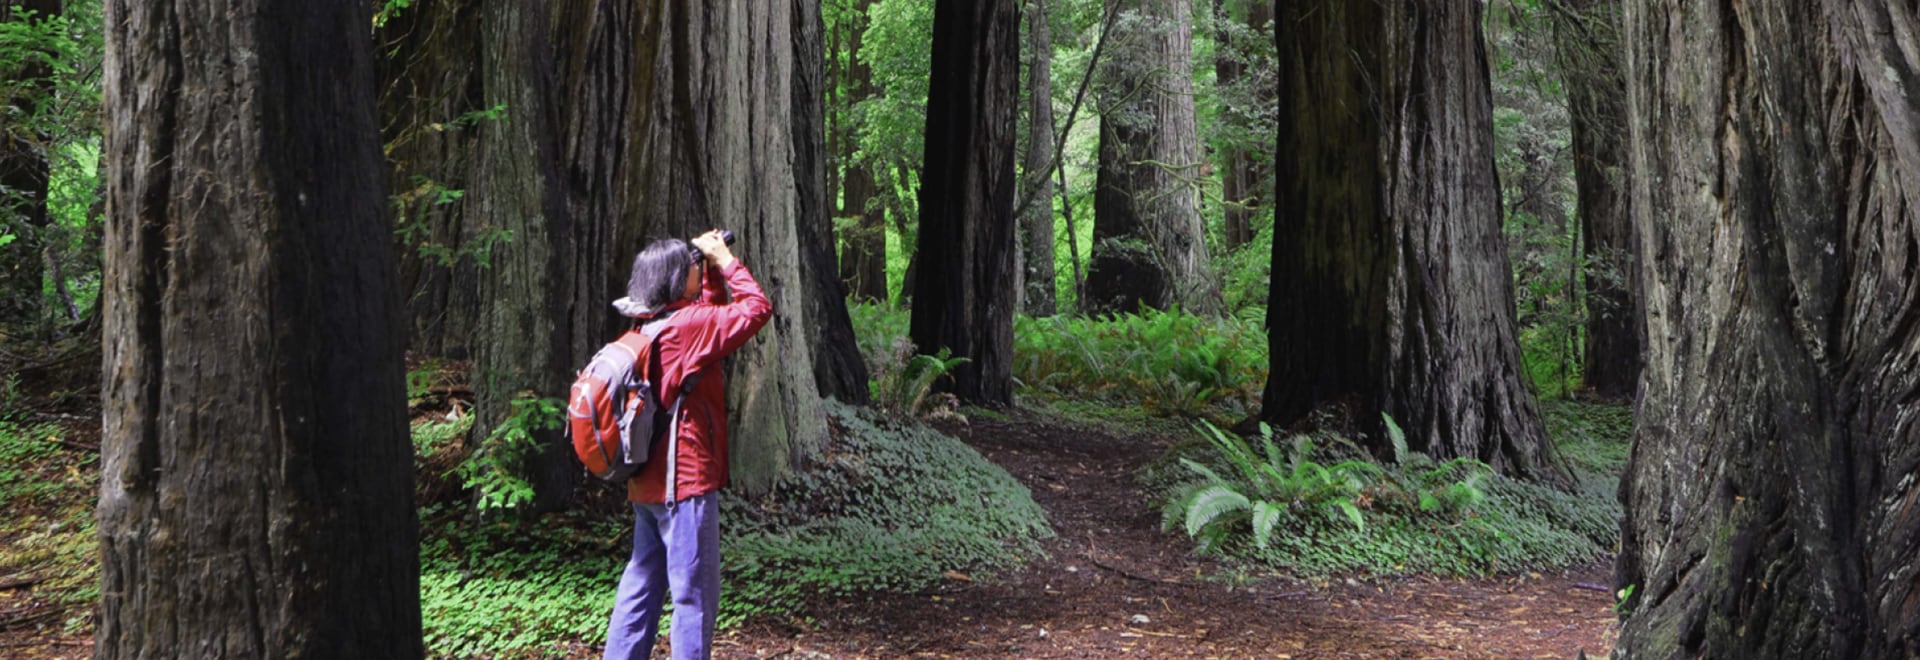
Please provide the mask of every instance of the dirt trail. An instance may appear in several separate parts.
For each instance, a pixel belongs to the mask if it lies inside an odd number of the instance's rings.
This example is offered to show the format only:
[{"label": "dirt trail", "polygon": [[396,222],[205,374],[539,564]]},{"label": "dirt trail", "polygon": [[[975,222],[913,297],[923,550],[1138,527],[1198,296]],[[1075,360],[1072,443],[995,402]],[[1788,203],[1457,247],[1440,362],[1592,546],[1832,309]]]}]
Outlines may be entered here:
[{"label": "dirt trail", "polygon": [[1279,577],[1234,583],[1216,562],[1192,556],[1188,541],[1159,531],[1159,515],[1135,487],[1134,473],[1163,449],[1153,439],[1077,427],[1020,414],[1010,421],[976,420],[959,435],[1027,485],[1048,513],[1059,536],[1045,545],[1050,556],[998,581],[953,583],[937,593],[878,597],[868,602],[816,603],[805,622],[757,623],[721,635],[716,647],[723,657],[879,658],[926,657],[1086,658],[1091,657],[1347,658],[1570,658],[1582,651],[1604,657],[1615,636],[1611,596],[1591,585],[1607,583],[1604,564],[1556,573],[1473,580],[1403,579],[1318,585]]}]

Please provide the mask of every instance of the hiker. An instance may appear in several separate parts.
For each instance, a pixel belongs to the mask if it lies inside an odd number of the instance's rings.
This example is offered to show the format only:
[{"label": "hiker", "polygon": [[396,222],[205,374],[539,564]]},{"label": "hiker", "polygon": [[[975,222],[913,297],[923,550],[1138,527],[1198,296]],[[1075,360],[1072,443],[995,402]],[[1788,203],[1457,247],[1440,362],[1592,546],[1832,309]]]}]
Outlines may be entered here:
[{"label": "hiker", "polygon": [[628,483],[628,498],[636,515],[632,554],[621,578],[609,624],[605,654],[607,659],[649,658],[654,644],[665,595],[672,593],[671,650],[674,658],[710,658],[720,587],[718,491],[728,484],[728,433],[724,375],[717,365],[768,323],[772,306],[746,267],[733,256],[720,231],[714,229],[687,242],[671,238],[650,243],[634,260],[626,295],[613,305],[637,325],[662,320],[653,349],[656,359],[636,367],[658,390],[661,401],[675,401],[685,384],[692,382],[676,419],[668,422],[678,429],[676,440],[657,439],[645,465]]}]

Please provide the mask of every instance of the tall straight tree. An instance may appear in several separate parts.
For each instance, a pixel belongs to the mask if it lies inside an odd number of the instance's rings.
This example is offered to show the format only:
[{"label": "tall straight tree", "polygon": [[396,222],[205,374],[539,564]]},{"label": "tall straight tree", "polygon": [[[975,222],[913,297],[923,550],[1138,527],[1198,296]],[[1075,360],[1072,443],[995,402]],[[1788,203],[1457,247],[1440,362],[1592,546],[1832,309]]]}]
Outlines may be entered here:
[{"label": "tall straight tree", "polygon": [[[1239,140],[1242,134],[1256,130],[1253,115],[1275,105],[1270,69],[1252,57],[1252,34],[1265,35],[1274,15],[1274,2],[1270,0],[1214,0],[1216,86],[1227,101],[1223,123],[1230,127],[1227,147],[1220,152],[1225,247],[1230,250],[1251,242],[1254,236],[1252,220],[1272,200],[1268,184],[1271,157]],[[1235,102],[1247,104],[1243,107],[1233,107]]]},{"label": "tall straight tree", "polygon": [[1617,399],[1632,398],[1640,376],[1642,320],[1636,235],[1628,211],[1625,80],[1622,74],[1623,45],[1620,39],[1620,0],[1560,0],[1555,9],[1556,60],[1567,90],[1582,247],[1589,271],[1585,281],[1588,311],[1582,381],[1600,396]]},{"label": "tall straight tree", "polygon": [[1920,406],[1920,178],[1920,57],[1911,47],[1920,32],[1912,4],[1846,0],[1693,3],[1680,0],[1631,0],[1625,3],[1631,214],[1645,247],[1647,355],[1628,470],[1620,490],[1626,510],[1616,581],[1634,587],[1617,650],[1627,657],[1909,658],[1920,657]]},{"label": "tall straight tree", "polygon": [[[811,320],[809,341],[815,348],[816,369],[812,370],[819,395],[862,405],[869,399],[868,374],[846,306],[847,289],[838,272],[833,246],[833,229],[828,200],[825,98],[825,29],[820,0],[793,0],[791,7],[792,59],[791,127],[796,187],[796,236],[799,244],[802,274],[807,280],[802,300],[808,307],[804,316]],[[884,300],[884,232],[880,232],[880,291]]]},{"label": "tall straight tree", "polygon": [[101,494],[98,508],[102,582],[97,657],[420,657],[418,555],[393,254],[376,118],[367,3],[293,3],[258,0],[111,0],[105,5],[108,210],[104,281],[105,361]]},{"label": "tall straight tree", "polygon": [[870,0],[861,0],[855,4],[846,30],[848,47],[843,84],[847,96],[841,107],[843,131],[838,141],[844,173],[842,180],[840,217],[857,218],[851,231],[843,232],[843,257],[840,263],[841,275],[855,297],[869,301],[886,301],[888,297],[886,274],[886,234],[884,212],[874,201],[879,189],[870,159],[856,158],[861,113],[856,110],[859,103],[872,97],[876,92],[862,46],[867,24],[866,15]]},{"label": "tall straight tree", "polygon": [[[711,227],[729,228],[740,237],[735,251],[763,284],[776,312],[774,320],[732,358],[727,376],[733,429],[731,456],[734,484],[748,492],[761,491],[802,465],[822,448],[827,434],[817,370],[858,363],[857,347],[850,340],[816,345],[819,337],[842,336],[815,329],[816,324],[842,322],[834,317],[816,318],[814,313],[837,310],[843,320],[845,311],[840,292],[812,284],[836,276],[828,261],[805,259],[801,243],[806,235],[803,187],[815,185],[817,172],[800,171],[821,161],[798,152],[821,145],[807,134],[817,117],[801,122],[791,116],[803,102],[793,97],[807,83],[796,83],[797,68],[824,65],[815,58],[803,65],[795,62],[796,42],[821,38],[794,31],[818,28],[818,5],[809,1],[796,10],[793,0],[724,4],[674,0],[667,3],[667,36],[656,75],[649,141],[640,163],[644,167],[642,216],[657,238],[686,237]],[[851,352],[852,358],[822,359],[830,351]],[[834,302],[810,301],[808,296],[828,296]]]},{"label": "tall straight tree", "polygon": [[1221,292],[1211,269],[1197,186],[1203,164],[1199,150],[1192,85],[1191,42],[1192,18],[1190,0],[1112,0],[1126,8],[1117,24],[1113,56],[1102,64],[1103,86],[1095,200],[1094,241],[1089,258],[1086,308],[1098,311],[1135,312],[1142,304],[1159,310],[1177,306],[1194,313],[1217,314],[1222,310]]},{"label": "tall straight tree", "polygon": [[[39,106],[52,97],[52,68],[48,58],[30,56],[13,69],[0,69],[0,73],[18,83],[10,86],[16,94],[0,94],[0,100],[10,113],[10,121],[0,127],[0,235],[12,235],[12,240],[0,245],[0,322],[18,323],[37,319],[45,269],[42,254],[44,228],[50,223],[48,208],[50,164],[45,152],[46,136],[36,134],[33,121],[18,121],[13,118],[33,118]],[[0,7],[0,22],[43,21],[58,17],[62,9],[60,0],[6,0]]]},{"label": "tall straight tree", "polygon": [[1351,404],[1379,449],[1385,448],[1379,413],[1389,413],[1406,429],[1410,446],[1438,457],[1474,457],[1507,474],[1564,484],[1569,478],[1546,438],[1535,402],[1522,381],[1506,247],[1500,231],[1500,203],[1492,153],[1491,102],[1479,4],[1406,0],[1363,2],[1324,0],[1288,5],[1275,20],[1279,62],[1280,127],[1276,152],[1276,218],[1268,324],[1272,351],[1262,417],[1288,423],[1326,403]]},{"label": "tall straight tree", "polygon": [[925,166],[919,193],[920,224],[917,237],[918,273],[914,283],[910,336],[924,354],[944,349],[969,360],[953,370],[952,391],[963,401],[1000,406],[1012,405],[1012,326],[1018,294],[1013,288],[1015,261],[1015,134],[1019,65],[1019,0],[936,0],[932,48],[932,63],[925,135]]},{"label": "tall straight tree", "polygon": [[1033,0],[1027,18],[1028,133],[1023,169],[1026,181],[1021,190],[1033,197],[1022,218],[1022,261],[1019,273],[1024,284],[1022,303],[1024,312],[1035,317],[1046,317],[1055,314],[1056,284],[1052,172],[1059,165],[1054,162],[1055,137],[1050,64],[1052,53],[1047,0]]}]

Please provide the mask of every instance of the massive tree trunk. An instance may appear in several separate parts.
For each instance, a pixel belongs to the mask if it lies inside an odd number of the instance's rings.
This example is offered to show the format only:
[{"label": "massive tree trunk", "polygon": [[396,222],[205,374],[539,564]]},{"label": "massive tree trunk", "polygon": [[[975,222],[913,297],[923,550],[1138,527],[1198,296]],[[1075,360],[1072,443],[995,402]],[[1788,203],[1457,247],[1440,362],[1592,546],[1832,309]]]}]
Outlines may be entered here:
[{"label": "massive tree trunk", "polygon": [[1086,309],[1125,313],[1137,311],[1141,305],[1163,310],[1176,306],[1193,313],[1216,314],[1222,310],[1221,293],[1210,266],[1203,221],[1198,211],[1198,184],[1201,166],[1191,82],[1191,12],[1188,0],[1110,0],[1124,3],[1130,13],[1118,22],[1114,56],[1102,65],[1104,82],[1093,240],[1088,271]]},{"label": "massive tree trunk", "polygon": [[920,223],[917,239],[918,270],[914,287],[911,336],[921,352],[930,354],[943,349],[969,360],[952,371],[952,391],[963,401],[1002,407],[1012,404],[1012,330],[1017,294],[1010,286],[1015,266],[1015,133],[1019,49],[1018,0],[936,0],[925,143],[925,167],[919,194]]},{"label": "massive tree trunk", "polygon": [[[520,399],[563,397],[576,365],[569,350],[571,327],[568,306],[577,291],[567,276],[565,264],[581,258],[568,243],[573,229],[566,190],[561,175],[560,121],[552,104],[555,87],[546,3],[535,0],[486,0],[480,6],[481,80],[484,107],[505,109],[503,115],[481,123],[468,212],[483,233],[497,233],[503,238],[492,243],[479,274],[480,316],[476,323],[472,380],[477,409],[469,441],[480,447],[509,441],[490,436],[513,415],[521,414]],[[535,490],[534,512],[561,507],[579,473],[557,426],[527,426],[533,450],[526,453],[525,473]]]},{"label": "massive tree trunk", "polygon": [[[815,345],[819,320],[810,315],[826,303],[809,302],[808,296],[839,294],[813,286],[801,256],[800,185],[818,174],[797,170],[820,161],[795,154],[802,147],[790,117],[796,106],[793,0],[718,5],[688,0],[672,0],[667,10],[668,39],[658,68],[650,140],[643,156],[645,182],[643,215],[657,237],[687,237],[711,227],[731,228],[740,238],[734,250],[757,277],[774,305],[775,317],[756,339],[734,355],[728,375],[734,484],[749,493],[763,490],[813,456],[824,443],[826,430],[816,375],[822,351],[858,351],[854,345]],[[801,8],[805,23],[815,21],[812,6]]]},{"label": "massive tree trunk", "polygon": [[1616,581],[1634,588],[1618,649],[1630,657],[1905,658],[1920,656],[1920,408],[1920,272],[1920,59],[1910,47],[1920,35],[1912,4],[1843,0],[1728,3],[1632,0],[1625,13],[1632,218],[1643,242],[1647,349],[1632,456],[1620,492],[1627,511]]},{"label": "massive tree trunk", "polygon": [[1588,269],[1586,279],[1587,313],[1583,381],[1597,395],[1617,399],[1632,398],[1640,376],[1642,323],[1637,240],[1628,211],[1625,80],[1622,75],[1622,43],[1619,38],[1620,0],[1561,0],[1555,16],[1558,68],[1566,83],[1582,244]]},{"label": "massive tree trunk", "polygon": [[110,0],[105,7],[107,140],[111,207],[106,227],[104,420],[99,518],[102,582],[97,657],[419,657],[421,653],[417,543],[393,258],[374,101],[367,4],[192,0]]},{"label": "massive tree trunk", "polygon": [[[0,236],[12,232],[14,240],[0,246],[0,323],[24,323],[40,320],[42,293],[45,271],[42,250],[47,238],[43,235],[50,222],[47,205],[51,166],[45,152],[49,136],[33,134],[34,128],[21,128],[14,118],[34,117],[42,100],[52,97],[52,69],[44,60],[30,59],[17,69],[0,71],[16,84],[17,97],[0,96],[0,102],[10,102],[11,108],[0,106],[0,110],[10,113],[10,126],[0,126]],[[62,9],[60,0],[9,0],[0,6],[0,21],[20,20],[30,11],[35,22],[57,17]]]},{"label": "massive tree trunk", "polygon": [[1271,421],[1292,422],[1320,405],[1343,401],[1354,406],[1376,447],[1385,447],[1377,413],[1388,412],[1406,429],[1410,446],[1438,457],[1470,456],[1486,462],[1505,474],[1564,484],[1569,478],[1546,438],[1536,405],[1522,381],[1506,248],[1500,229],[1500,204],[1492,154],[1491,106],[1486,56],[1480,34],[1480,5],[1472,3],[1393,1],[1380,3],[1325,0],[1292,5],[1275,22],[1280,56],[1276,215],[1269,314],[1271,366],[1262,415]]},{"label": "massive tree trunk", "polygon": [[1021,221],[1023,225],[1023,310],[1032,317],[1045,317],[1055,315],[1056,288],[1052,172],[1059,164],[1054,162],[1055,141],[1050,62],[1052,54],[1047,0],[1034,0],[1028,19],[1027,41],[1029,113],[1028,143],[1023,166],[1026,182],[1022,189],[1033,199]]},{"label": "massive tree trunk", "polygon": [[[1272,107],[1273,89],[1261,70],[1249,70],[1244,51],[1236,42],[1242,34],[1264,34],[1274,17],[1274,3],[1269,0],[1226,0],[1214,0],[1215,20],[1218,27],[1215,39],[1215,60],[1216,86],[1226,98]],[[1225,249],[1233,250],[1252,241],[1254,234],[1252,220],[1270,199],[1268,160],[1234,143],[1220,153],[1224,224]],[[1227,112],[1226,122],[1245,125],[1244,110]],[[1250,94],[1228,93],[1228,89],[1251,86]],[[1252,129],[1238,127],[1236,132]]]},{"label": "massive tree trunk", "polygon": [[[819,395],[861,405],[869,401],[868,374],[846,306],[846,290],[836,266],[826,181],[825,108],[824,104],[825,70],[824,29],[820,0],[793,0],[791,9],[793,57],[792,123],[797,235],[805,293],[800,297],[808,307],[803,316],[811,321],[809,341],[816,350],[815,384]],[[884,297],[884,234],[880,235],[880,292]]]},{"label": "massive tree trunk", "polygon": [[854,159],[859,126],[850,119],[861,115],[853,111],[860,102],[872,97],[875,92],[870,67],[861,60],[867,1],[856,4],[859,18],[850,25],[848,62],[845,85],[849,95],[844,108],[849,119],[841,144],[845,170],[839,216],[859,218],[855,228],[843,236],[844,253],[841,263],[841,276],[854,295],[862,300],[883,302],[888,300],[886,273],[886,237],[884,210],[872,203],[879,189],[870,163]]}]

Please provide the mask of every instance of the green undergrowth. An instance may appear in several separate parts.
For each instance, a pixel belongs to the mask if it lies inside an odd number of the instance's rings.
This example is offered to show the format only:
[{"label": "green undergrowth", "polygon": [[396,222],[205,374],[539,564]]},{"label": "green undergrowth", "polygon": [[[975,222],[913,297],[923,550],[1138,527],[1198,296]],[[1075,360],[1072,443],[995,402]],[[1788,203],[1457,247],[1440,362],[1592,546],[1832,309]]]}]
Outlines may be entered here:
[{"label": "green undergrowth", "polygon": [[[1087,409],[1100,416],[1102,411],[1136,410],[1148,417],[1188,419],[1240,419],[1257,408],[1268,368],[1267,339],[1261,325],[1264,309],[1250,306],[1234,317],[1212,318],[1175,311],[1143,310],[1139,313],[1093,317],[1058,316],[1045,318],[1016,317],[1012,371],[1022,405],[1039,408]],[[848,307],[861,349],[873,374],[876,401],[889,406],[890,375],[902,371],[918,352],[907,336],[911,312],[884,305],[852,303]]]},{"label": "green undergrowth", "polygon": [[34,596],[54,606],[49,616],[29,624],[79,635],[91,625],[93,605],[99,598],[98,545],[93,508],[98,485],[98,453],[70,440],[73,433],[57,424],[30,422],[23,410],[0,404],[0,500],[9,514],[0,518],[0,582],[31,581]]},{"label": "green undergrowth", "polygon": [[1054,533],[1027,488],[963,443],[923,425],[889,419],[868,410],[826,403],[835,432],[830,448],[810,470],[784,478],[766,497],[722,499],[728,595],[722,606],[722,625],[751,616],[794,612],[809,598],[857,598],[880,592],[913,592],[930,588],[958,573],[975,578],[1016,566],[1040,554],[1039,540]]},{"label": "green undergrowth", "polygon": [[1326,432],[1290,437],[1282,434],[1244,439],[1205,426],[1141,473],[1144,486],[1165,513],[1168,526],[1194,537],[1199,551],[1255,567],[1314,578],[1340,574],[1473,576],[1571,566],[1593,561],[1616,549],[1621,510],[1612,490],[1624,463],[1631,415],[1618,406],[1559,402],[1544,407],[1551,434],[1575,472],[1577,486],[1570,492],[1503,477],[1469,458],[1440,462],[1404,450],[1404,439],[1388,459],[1375,459],[1355,443]]},{"label": "green undergrowth", "polygon": [[[976,578],[1018,565],[1041,552],[1038,541],[1053,532],[1024,485],[959,441],[920,424],[891,421],[874,412],[827,403],[834,433],[829,449],[807,471],[784,478],[768,495],[748,499],[726,491],[721,498],[723,591],[720,625],[727,628],[755,616],[793,616],[812,598],[858,598],[881,592],[910,592],[929,588],[957,573]],[[438,657],[528,657],[569,654],[602,644],[614,590],[631,548],[632,516],[606,512],[625,507],[596,505],[527,522],[479,520],[460,498],[442,494],[443,502],[422,507],[422,608],[428,653]],[[415,447],[428,452],[450,445],[445,423],[416,424]],[[595,488],[589,498],[619,498],[612,489]],[[446,465],[429,457],[421,466]]]}]

